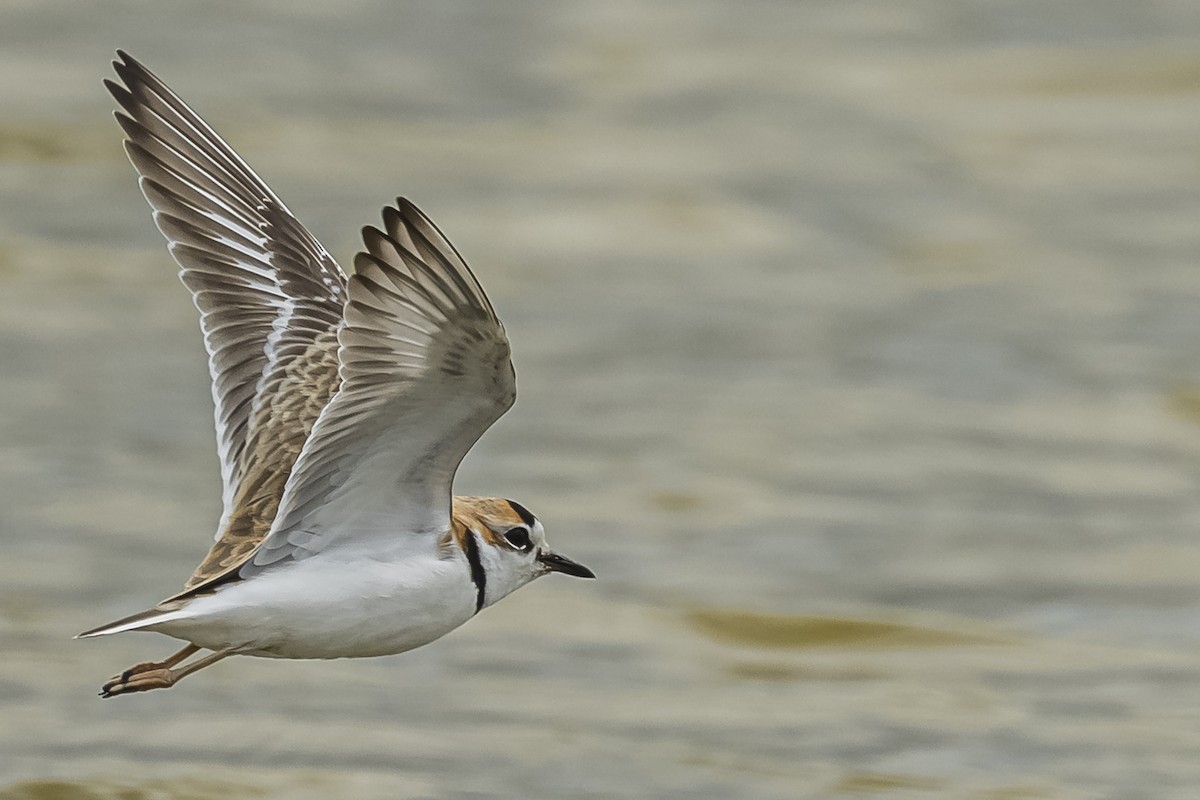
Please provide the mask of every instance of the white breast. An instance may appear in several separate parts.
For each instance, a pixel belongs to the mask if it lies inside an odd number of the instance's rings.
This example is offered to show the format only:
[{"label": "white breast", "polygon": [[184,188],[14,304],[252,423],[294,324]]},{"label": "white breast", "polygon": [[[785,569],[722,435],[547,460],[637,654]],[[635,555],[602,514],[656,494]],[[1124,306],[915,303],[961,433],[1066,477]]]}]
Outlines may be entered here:
[{"label": "white breast", "polygon": [[465,558],[442,559],[432,555],[389,563],[357,557],[345,562],[330,554],[290,563],[221,588],[216,594],[191,600],[180,617],[149,628],[209,649],[234,648],[247,655],[300,659],[377,656],[400,653],[434,641],[470,619],[475,611],[476,592]]}]

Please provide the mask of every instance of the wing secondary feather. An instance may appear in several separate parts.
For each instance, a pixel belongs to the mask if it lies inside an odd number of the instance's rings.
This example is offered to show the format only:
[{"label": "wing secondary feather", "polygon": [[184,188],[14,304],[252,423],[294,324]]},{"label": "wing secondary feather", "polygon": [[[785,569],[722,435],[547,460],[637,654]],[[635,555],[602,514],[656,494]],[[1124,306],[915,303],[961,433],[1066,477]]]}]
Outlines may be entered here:
[{"label": "wing secondary feather", "polygon": [[243,577],[287,559],[300,559],[333,547],[365,548],[381,555],[389,548],[435,547],[435,537],[449,529],[453,475],[467,450],[515,401],[515,380],[507,337],[481,286],[454,248],[415,206],[403,199],[384,211],[384,229],[364,228],[365,251],[355,258],[356,273],[350,280],[344,327],[339,331],[341,387],[320,416],[291,476],[271,532],[240,572]]},{"label": "wing secondary feather", "polygon": [[265,534],[275,514],[284,483],[317,416],[337,387],[336,332],[341,323],[348,278],[323,247],[296,219],[277,196],[209,126],[154,74],[122,51],[113,66],[121,82],[104,82],[122,109],[115,114],[126,135],[126,150],[139,176],[139,182],[201,316],[201,326],[209,361],[223,489],[223,510],[214,548],[188,584],[196,585],[248,553]]},{"label": "wing secondary feather", "polygon": [[363,229],[365,249],[355,259],[356,274],[348,279],[330,255],[234,151],[164,83],[130,56],[120,52],[114,67],[121,82],[105,81],[121,108],[115,115],[127,135],[126,149],[162,233],[199,310],[212,379],[218,445],[223,483],[223,510],[216,543],[179,597],[334,547],[368,548],[380,555],[389,548],[433,547],[450,525],[451,487],[456,469],[469,448],[515,401],[515,380],[507,337],[484,291],[457,251],[424,214],[403,198],[383,212],[383,227]]}]

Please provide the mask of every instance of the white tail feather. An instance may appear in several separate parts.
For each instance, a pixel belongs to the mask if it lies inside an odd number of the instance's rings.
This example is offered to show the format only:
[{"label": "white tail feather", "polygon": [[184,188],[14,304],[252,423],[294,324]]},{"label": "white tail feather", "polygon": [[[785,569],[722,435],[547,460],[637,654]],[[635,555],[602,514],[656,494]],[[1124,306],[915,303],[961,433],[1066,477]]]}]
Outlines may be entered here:
[{"label": "white tail feather", "polygon": [[171,610],[151,609],[78,634],[74,638],[78,639],[95,637],[142,629],[183,616],[182,610]]}]

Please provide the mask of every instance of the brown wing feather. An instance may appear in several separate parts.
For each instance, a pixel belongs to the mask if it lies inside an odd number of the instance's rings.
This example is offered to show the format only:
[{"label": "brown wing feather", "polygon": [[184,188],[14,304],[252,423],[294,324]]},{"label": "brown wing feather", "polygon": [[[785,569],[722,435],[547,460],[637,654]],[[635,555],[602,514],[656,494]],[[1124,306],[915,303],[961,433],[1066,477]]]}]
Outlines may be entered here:
[{"label": "brown wing feather", "polygon": [[331,330],[317,338],[303,355],[291,361],[272,396],[272,402],[259,409],[256,430],[260,432],[251,460],[254,469],[243,478],[230,520],[223,533],[185,585],[185,594],[235,569],[247,560],[268,532],[277,513],[284,488],[304,444],[320,413],[339,386],[337,332]]},{"label": "brown wing feather", "polygon": [[515,380],[507,337],[480,284],[448,241],[416,207],[402,198],[383,212],[384,229],[364,229],[365,250],[355,258],[356,273],[350,280],[344,325],[339,332],[341,386],[319,417],[290,477],[271,531],[237,573],[244,578],[287,561],[301,560],[328,549],[397,554],[432,550],[451,524],[451,489],[455,470],[471,446],[515,401]]},{"label": "brown wing feather", "polygon": [[238,155],[182,99],[140,63],[121,51],[113,66],[122,83],[105,82],[122,109],[115,115],[127,135],[126,150],[140,178],[139,182],[198,308],[209,354],[224,491],[222,519],[215,544],[186,584],[188,591],[209,582],[244,561],[266,535],[277,512],[285,484],[319,414],[339,386],[337,330],[342,324],[347,278],[328,253]]},{"label": "brown wing feather", "polygon": [[[368,228],[353,287],[337,264],[235,152],[165,84],[127,54],[113,64],[124,85],[105,82],[123,110],[116,115],[128,137],[126,149],[141,178],[140,183],[199,310],[210,361],[224,489],[222,522],[214,545],[174,601],[244,574],[251,559],[256,570],[285,558],[300,558],[330,543],[305,528],[307,516],[328,502],[358,503],[322,483],[329,474],[349,469],[371,453],[371,438],[386,433],[384,484],[357,487],[372,501],[398,502],[396,529],[443,530],[449,523],[450,484],[459,461],[478,436],[513,403],[515,392],[507,339],[488,299],[457,251],[420,211],[403,199],[384,211],[385,230]],[[398,480],[411,497],[401,503],[387,491]]]},{"label": "brown wing feather", "polygon": [[[384,208],[385,232],[370,227],[363,231],[368,253],[360,253],[350,285],[345,325],[318,338],[303,358],[294,361],[258,428],[263,453],[254,452],[255,472],[247,475],[228,528],[181,593],[165,603],[202,592],[285,559],[302,558],[334,537],[319,538],[307,526],[309,514],[351,515],[379,502],[400,517],[381,534],[394,540],[397,531],[445,531],[438,521],[445,515],[448,528],[451,481],[465,450],[514,402],[515,386],[507,338],[485,293],[453,247],[413,204],[398,198],[396,208]],[[371,440],[383,444],[390,462],[361,471],[353,501],[344,497],[345,471],[356,471]],[[273,424],[292,432],[285,441],[272,440]]]}]

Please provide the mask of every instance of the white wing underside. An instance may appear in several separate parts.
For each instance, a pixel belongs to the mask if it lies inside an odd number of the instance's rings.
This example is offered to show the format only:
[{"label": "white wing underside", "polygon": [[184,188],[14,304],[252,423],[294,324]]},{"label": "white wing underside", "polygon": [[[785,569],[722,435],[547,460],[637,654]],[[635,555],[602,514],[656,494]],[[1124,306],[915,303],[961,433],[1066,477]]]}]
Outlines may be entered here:
[{"label": "white wing underside", "polygon": [[469,448],[515,401],[515,381],[507,338],[482,288],[453,247],[416,207],[400,198],[397,208],[384,208],[384,230],[364,228],[366,251],[355,258],[355,275],[350,279],[344,325],[338,333],[341,386],[319,417],[291,475],[271,531],[241,574],[245,576],[284,559],[300,559],[331,548],[366,549],[382,558],[388,549],[409,550],[420,536],[426,545],[449,528],[453,474]]},{"label": "white wing underside", "polygon": [[308,347],[316,336],[341,325],[347,278],[328,252],[295,218],[273,192],[217,134],[170,89],[135,60],[123,53],[113,66],[126,85],[104,82],[123,109],[115,115],[127,135],[126,150],[139,176],[139,183],[198,309],[209,361],[223,489],[223,512],[215,537],[220,538],[232,515],[237,491],[252,466],[256,422],[282,379],[290,359]]},{"label": "white wing underside", "polygon": [[[485,293],[456,250],[417,208],[403,198],[384,210],[384,229],[364,228],[365,252],[355,257],[356,275],[348,278],[320,244],[223,140],[161,81],[127,54],[113,65],[125,85],[105,81],[123,110],[115,115],[127,134],[126,148],[156,219],[199,310],[212,380],[224,507],[213,558],[228,541],[231,553],[247,553],[230,563],[243,577],[276,563],[342,547],[374,551],[413,547],[414,535],[442,533],[450,527],[452,477],[468,449],[515,401],[515,381],[507,338]],[[266,471],[278,464],[290,472],[268,532],[259,544],[252,534],[243,549],[222,533],[245,512]],[[298,423],[283,395],[319,399],[306,423]],[[324,372],[320,355],[336,333],[337,359]],[[284,440],[299,450],[293,466],[280,452]],[[193,580],[217,579],[202,567]]]}]

